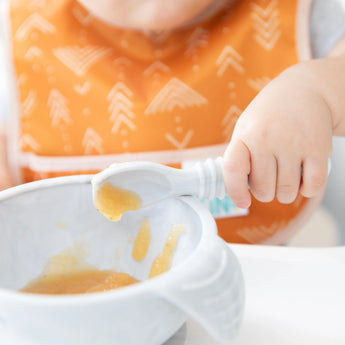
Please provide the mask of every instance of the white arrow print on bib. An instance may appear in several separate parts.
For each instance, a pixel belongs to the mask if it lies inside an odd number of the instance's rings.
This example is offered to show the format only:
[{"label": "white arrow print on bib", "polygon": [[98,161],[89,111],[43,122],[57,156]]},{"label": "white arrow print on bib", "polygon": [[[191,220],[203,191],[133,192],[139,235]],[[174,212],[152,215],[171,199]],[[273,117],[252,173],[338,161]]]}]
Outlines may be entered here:
[{"label": "white arrow print on bib", "polygon": [[30,90],[26,98],[22,103],[22,112],[24,117],[29,115],[32,111],[36,103],[37,96],[36,95],[36,91],[32,90]]},{"label": "white arrow print on bib", "polygon": [[116,58],[113,62],[114,65],[118,71],[118,75],[117,75],[119,79],[123,79],[125,76],[125,71],[129,69],[132,64],[132,62],[129,58],[125,57],[121,56],[123,57]]},{"label": "white arrow print on bib", "polygon": [[72,13],[73,15],[83,26],[87,26],[92,22],[93,18],[92,14],[89,13],[83,14],[79,8],[75,7],[72,9]]},{"label": "white arrow print on bib", "polygon": [[279,15],[279,11],[276,6],[277,6],[277,0],[271,0],[268,6],[264,8],[259,5],[255,3],[251,3],[252,11],[251,17],[253,21],[254,37],[255,41],[259,44],[266,50],[271,50],[275,45],[281,35],[281,31],[279,27],[280,23]]},{"label": "white arrow print on bib", "polygon": [[84,153],[87,155],[92,154],[96,152],[100,154],[104,153],[103,152],[103,140],[97,132],[92,128],[87,128],[84,135],[82,142],[82,146],[84,147]]},{"label": "white arrow print on bib", "polygon": [[40,148],[40,146],[37,142],[32,136],[28,134],[25,134],[20,137],[20,145],[22,149],[23,150],[29,148],[32,150],[37,152]]},{"label": "white arrow print on bib", "polygon": [[190,140],[194,134],[194,132],[193,130],[189,130],[181,141],[177,140],[172,134],[168,133],[166,135],[166,139],[178,149],[181,150],[185,148],[188,144]]},{"label": "white arrow print on bib", "polygon": [[108,95],[107,99],[110,103],[108,109],[110,113],[110,120],[113,124],[111,132],[113,133],[117,133],[121,125],[123,124],[133,131],[137,128],[132,120],[135,116],[132,110],[133,104],[130,99],[133,94],[131,90],[122,82],[118,82],[111,90]]},{"label": "white arrow print on bib", "polygon": [[230,66],[234,68],[238,73],[243,74],[245,70],[242,64],[243,64],[243,57],[234,49],[231,46],[227,45],[223,50],[219,56],[216,62],[216,65],[220,67],[219,68],[217,72],[217,76],[222,76],[228,68]]},{"label": "white arrow print on bib", "polygon": [[207,104],[208,100],[186,84],[180,80],[176,78],[172,78],[159,92],[149,105],[145,111],[145,115],[155,114],[156,113],[169,111],[170,113],[176,107],[183,109],[196,106],[201,106]]},{"label": "white arrow print on bib", "polygon": [[95,64],[104,57],[108,55],[111,51],[111,49],[102,47],[93,46],[89,46],[81,47],[76,46],[72,47],[63,47],[57,48],[53,50],[53,54],[67,67],[73,71],[77,76],[82,76]]},{"label": "white arrow print on bib", "polygon": [[208,35],[209,37],[208,31],[200,27],[197,27],[192,33],[188,39],[187,48],[185,52],[186,57],[187,56],[191,56],[197,53],[198,49],[200,48],[207,47],[208,43]]},{"label": "white arrow print on bib", "polygon": [[55,32],[55,27],[48,21],[40,15],[36,13],[35,13],[31,15],[20,25],[20,26],[17,30],[14,36],[15,41],[16,40],[23,40],[27,39],[30,34],[33,30],[37,30],[45,34],[51,33]]},{"label": "white arrow print on bib", "polygon": [[35,57],[39,57],[43,54],[41,49],[36,46],[31,46],[27,51],[24,56],[27,61],[32,61]]},{"label": "white arrow print on bib", "polygon": [[49,95],[47,104],[50,109],[50,114],[52,127],[56,127],[63,123],[64,124],[70,124],[72,121],[70,117],[69,110],[67,104],[67,99],[56,89],[52,89]]},{"label": "white arrow print on bib", "polygon": [[223,135],[225,138],[228,142],[231,138],[233,130],[238,119],[242,112],[236,105],[232,105],[224,117],[222,121],[222,125],[225,127],[223,131]]},{"label": "white arrow print on bib", "polygon": [[155,84],[159,84],[160,81],[163,75],[169,73],[170,71],[170,67],[160,61],[156,61],[153,63],[146,69],[143,72],[144,77],[148,78],[149,79]]},{"label": "white arrow print on bib", "polygon": [[86,95],[90,89],[91,85],[92,84],[88,81],[85,81],[83,85],[74,84],[76,85],[74,85],[74,89],[78,94],[82,95]]}]

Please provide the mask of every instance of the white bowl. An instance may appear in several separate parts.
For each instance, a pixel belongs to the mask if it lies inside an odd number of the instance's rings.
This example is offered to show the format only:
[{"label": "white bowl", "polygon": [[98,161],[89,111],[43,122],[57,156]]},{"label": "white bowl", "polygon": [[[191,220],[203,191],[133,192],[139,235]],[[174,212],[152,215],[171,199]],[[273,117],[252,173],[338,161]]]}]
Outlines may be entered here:
[{"label": "white bowl", "polygon": [[[120,222],[111,222],[96,211],[92,203],[91,176],[72,176],[38,181],[0,192],[0,320],[6,327],[35,345],[159,345],[173,335],[190,316],[196,319],[218,340],[227,341],[236,334],[242,317],[243,309],[243,279],[237,260],[228,247],[216,234],[216,225],[211,215],[198,200],[189,197],[168,199],[149,208],[126,213]],[[68,295],[58,296],[40,295],[18,292],[26,284],[41,274],[49,258],[74,245],[80,245],[87,249],[87,262],[101,269],[112,269],[128,273],[143,282],[128,287],[106,292],[83,295]],[[172,268],[167,272],[153,279],[147,279],[152,262],[162,250],[173,224],[183,224],[186,230],[179,240],[173,257]],[[140,262],[134,261],[131,254],[133,242],[143,217],[148,217],[151,226],[152,238],[147,256]]]}]

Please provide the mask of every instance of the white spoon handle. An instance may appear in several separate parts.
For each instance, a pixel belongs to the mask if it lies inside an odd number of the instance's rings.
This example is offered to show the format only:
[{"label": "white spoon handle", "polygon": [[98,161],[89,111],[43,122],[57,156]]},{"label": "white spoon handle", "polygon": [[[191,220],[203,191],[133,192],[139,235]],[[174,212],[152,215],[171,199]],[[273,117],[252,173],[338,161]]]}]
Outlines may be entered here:
[{"label": "white spoon handle", "polygon": [[205,161],[198,163],[195,168],[198,174],[200,182],[198,198],[212,199],[216,198],[223,199],[227,194],[224,182],[223,175],[223,162],[222,157],[219,157],[215,159],[208,159]]},{"label": "white spoon handle", "polygon": [[209,159],[196,163],[193,167],[175,171],[175,174],[166,174],[170,181],[172,191],[174,195],[192,195],[200,199],[205,198],[210,200],[216,198],[223,199],[227,194],[224,182],[222,168],[222,156],[215,159]]}]

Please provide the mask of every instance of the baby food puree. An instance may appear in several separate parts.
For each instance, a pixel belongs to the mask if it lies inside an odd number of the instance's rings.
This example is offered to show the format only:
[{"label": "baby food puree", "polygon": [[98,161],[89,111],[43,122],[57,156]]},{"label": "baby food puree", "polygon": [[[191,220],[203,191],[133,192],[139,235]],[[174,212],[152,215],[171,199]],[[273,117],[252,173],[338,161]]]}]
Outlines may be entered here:
[{"label": "baby food puree", "polygon": [[[42,275],[21,289],[22,292],[42,294],[80,294],[104,291],[110,290],[134,284],[140,281],[126,273],[109,270],[100,270],[86,262],[87,253],[81,247],[75,246],[60,253],[50,259],[46,266]],[[150,269],[149,278],[152,278],[167,271],[171,266],[173,256],[179,237],[185,230],[184,225],[173,225],[161,253],[154,259]],[[134,242],[132,253],[132,258],[136,261],[141,261],[146,257],[151,241],[151,233],[149,220],[144,218],[141,224]]]},{"label": "baby food puree", "polygon": [[139,196],[134,192],[116,187],[109,183],[106,183],[99,188],[95,197],[94,204],[97,210],[98,210],[106,217],[111,220],[117,221],[121,219],[123,213],[130,210],[137,210],[141,208],[141,200]]}]

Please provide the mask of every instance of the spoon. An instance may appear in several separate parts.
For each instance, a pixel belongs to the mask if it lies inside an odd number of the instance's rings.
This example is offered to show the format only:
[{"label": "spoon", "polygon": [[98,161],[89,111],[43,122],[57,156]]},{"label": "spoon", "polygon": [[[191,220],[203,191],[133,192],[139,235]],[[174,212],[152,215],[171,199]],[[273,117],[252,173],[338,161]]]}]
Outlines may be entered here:
[{"label": "spoon", "polygon": [[124,212],[131,210],[137,210],[151,205],[169,197],[184,196],[188,195],[200,198],[212,199],[217,198],[222,199],[227,195],[224,183],[222,169],[222,157],[214,159],[209,159],[195,164],[192,168],[182,169],[178,169],[151,162],[130,162],[118,164],[114,164],[94,176],[92,180],[93,192],[93,199],[96,208],[107,217],[112,220],[119,220]]}]

